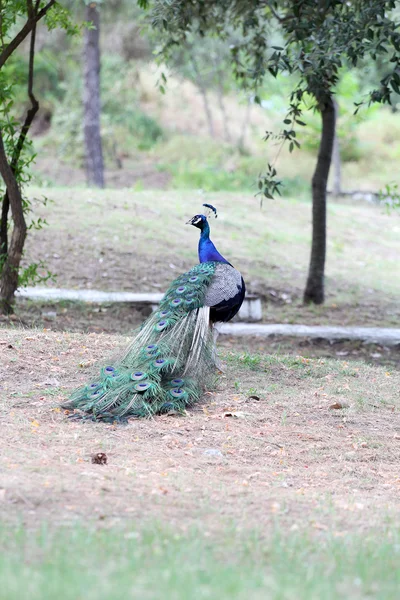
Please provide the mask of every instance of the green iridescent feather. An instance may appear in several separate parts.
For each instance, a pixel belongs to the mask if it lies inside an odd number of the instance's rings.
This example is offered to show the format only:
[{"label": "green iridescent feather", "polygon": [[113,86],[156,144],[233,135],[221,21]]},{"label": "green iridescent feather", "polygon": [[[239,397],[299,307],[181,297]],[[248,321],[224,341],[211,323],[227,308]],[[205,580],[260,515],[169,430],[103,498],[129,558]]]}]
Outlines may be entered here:
[{"label": "green iridescent feather", "polygon": [[89,414],[90,418],[110,420],[131,417],[144,417],[174,411],[180,412],[198,400],[207,385],[215,375],[215,360],[212,328],[209,321],[209,308],[204,306],[205,293],[217,267],[215,261],[200,264],[178,277],[170,286],[156,311],[142,324],[122,358],[101,369],[97,377],[86,385],[77,389],[62,407],[77,410],[76,415]]}]

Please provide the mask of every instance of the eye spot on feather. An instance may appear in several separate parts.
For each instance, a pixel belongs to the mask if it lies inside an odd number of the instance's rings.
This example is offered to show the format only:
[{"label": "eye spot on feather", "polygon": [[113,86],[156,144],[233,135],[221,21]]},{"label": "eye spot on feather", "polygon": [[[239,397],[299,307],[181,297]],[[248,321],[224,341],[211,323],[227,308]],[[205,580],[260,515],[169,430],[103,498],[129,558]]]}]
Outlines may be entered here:
[{"label": "eye spot on feather", "polygon": [[138,383],[134,386],[134,389],[140,392],[145,391],[151,386],[151,383],[147,381],[148,382],[144,382]]},{"label": "eye spot on feather", "polygon": [[131,379],[135,381],[138,381],[146,378],[147,376],[147,374],[145,372],[141,371],[137,371],[131,374]]},{"label": "eye spot on feather", "polygon": [[198,276],[192,276],[189,278],[189,282],[193,283],[197,281],[198,281]]},{"label": "eye spot on feather", "polygon": [[154,355],[157,354],[158,348],[156,344],[149,344],[145,349],[146,354],[150,355]]},{"label": "eye spot on feather", "polygon": [[118,377],[118,373],[116,369],[115,368],[111,366],[107,366],[104,370],[104,375],[108,378],[114,378]]},{"label": "eye spot on feather", "polygon": [[166,320],[160,320],[155,326],[155,330],[160,332],[161,331],[165,329],[168,325],[168,321]]},{"label": "eye spot on feather", "polygon": [[178,387],[182,385],[184,382],[185,381],[181,378],[176,378],[172,380],[171,381],[171,385],[175,386],[173,387]]},{"label": "eye spot on feather", "polygon": [[165,365],[167,361],[164,359],[160,358],[155,361],[154,361],[153,365],[157,368],[160,368]]},{"label": "eye spot on feather", "polygon": [[179,306],[182,302],[182,299],[180,298],[176,298],[172,300],[170,304],[171,304],[171,306],[175,307]]},{"label": "eye spot on feather", "polygon": [[185,287],[187,286],[181,285],[183,286],[179,286],[176,290],[176,293],[180,294],[184,293],[187,288]]},{"label": "eye spot on feather", "polygon": [[180,398],[184,396],[185,394],[185,392],[183,388],[177,387],[170,390],[170,394],[175,398]]}]

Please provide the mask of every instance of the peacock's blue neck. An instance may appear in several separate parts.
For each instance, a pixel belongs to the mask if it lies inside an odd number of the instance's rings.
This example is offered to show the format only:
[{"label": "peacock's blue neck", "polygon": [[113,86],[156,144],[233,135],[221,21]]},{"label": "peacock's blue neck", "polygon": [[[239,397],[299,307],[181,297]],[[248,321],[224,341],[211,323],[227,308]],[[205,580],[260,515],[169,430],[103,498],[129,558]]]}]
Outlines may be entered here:
[{"label": "peacock's blue neck", "polygon": [[210,238],[210,228],[207,220],[202,228],[198,246],[198,254],[200,263],[212,261],[221,262],[229,264],[227,260],[220,254],[214,245]]}]

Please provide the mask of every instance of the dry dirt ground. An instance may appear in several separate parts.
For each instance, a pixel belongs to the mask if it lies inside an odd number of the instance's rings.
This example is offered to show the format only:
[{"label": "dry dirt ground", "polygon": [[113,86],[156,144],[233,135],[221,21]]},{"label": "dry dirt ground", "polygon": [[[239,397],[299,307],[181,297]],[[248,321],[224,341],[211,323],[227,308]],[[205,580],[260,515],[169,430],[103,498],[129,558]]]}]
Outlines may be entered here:
[{"label": "dry dirt ground", "polygon": [[[0,384],[1,406],[0,499],[2,519],[35,524],[43,519],[57,524],[83,518],[110,525],[125,519],[158,519],[186,529],[196,522],[207,532],[231,522],[239,530],[251,527],[267,528],[279,522],[290,530],[330,530],[340,535],[350,531],[361,531],[393,524],[400,506],[400,417],[400,372],[383,367],[343,361],[272,355],[249,355],[232,346],[222,353],[228,367],[215,388],[185,416],[169,415],[147,420],[133,420],[124,425],[70,420],[58,406],[73,387],[87,379],[96,362],[125,345],[128,338],[119,336],[16,329],[1,329],[0,334]],[[92,464],[91,456],[99,451],[107,455],[107,465]]]}]

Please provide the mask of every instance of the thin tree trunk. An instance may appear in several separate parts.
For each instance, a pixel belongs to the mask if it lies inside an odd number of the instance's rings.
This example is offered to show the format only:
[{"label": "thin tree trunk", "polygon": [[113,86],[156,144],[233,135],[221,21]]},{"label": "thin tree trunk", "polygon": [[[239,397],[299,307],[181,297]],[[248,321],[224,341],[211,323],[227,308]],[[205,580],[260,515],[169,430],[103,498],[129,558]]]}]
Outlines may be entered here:
[{"label": "thin tree trunk", "polygon": [[303,299],[305,303],[323,304],[324,300],[324,280],[326,249],[326,205],[328,176],[331,163],[335,131],[335,110],[332,98],[329,94],[324,103],[319,105],[322,119],[322,131],[316,168],[312,180],[312,246],[308,277]]},{"label": "thin tree trunk", "polygon": [[[337,197],[341,194],[341,163],[340,148],[337,130],[337,127],[335,127],[335,134],[334,139],[332,160],[333,164],[333,195]],[[338,104],[336,100],[333,100],[335,111],[335,118],[337,124],[338,114]]]},{"label": "thin tree trunk", "polygon": [[100,17],[95,1],[86,6],[85,20],[93,23],[93,28],[84,30],[84,89],[83,94],[84,116],[84,131],[86,162],[86,172],[87,182],[101,188],[104,188],[104,172],[102,146],[100,130],[100,51],[99,44],[100,22]]},{"label": "thin tree trunk", "polygon": [[[224,137],[226,142],[230,143],[232,140],[229,129],[228,120],[227,114],[225,106],[223,94],[223,90],[222,86],[219,86],[217,92],[218,102],[221,113],[222,114],[224,130]],[[222,74],[219,75],[222,76]]]},{"label": "thin tree trunk", "polygon": [[[33,79],[29,84],[28,92],[32,106],[28,111],[12,156],[11,164],[11,168],[14,174],[15,173],[22,150],[31,125],[39,108],[39,104],[32,91]],[[10,204],[8,189],[3,196],[0,226],[0,260],[2,254],[7,254],[8,246],[8,216]],[[34,29],[31,35],[34,36]]]},{"label": "thin tree trunk", "polygon": [[224,101],[224,92],[223,83],[225,74],[218,60],[218,52],[216,48],[212,53],[214,65],[214,69],[217,79],[217,96],[219,108],[222,116],[224,132],[224,138],[226,142],[230,143],[232,140],[229,128],[228,117]]},{"label": "thin tree trunk", "polygon": [[11,209],[13,221],[13,230],[7,256],[2,268],[0,291],[2,310],[7,313],[12,312],[12,308],[15,292],[18,286],[18,273],[27,232],[27,228],[23,212],[23,206],[21,193],[17,183],[16,178],[8,162],[4,147],[2,131],[0,131],[0,173],[5,183],[8,193]]},{"label": "thin tree trunk", "polygon": [[[28,95],[31,102],[31,107],[28,111],[12,156],[11,164],[8,163],[1,130],[0,134],[0,172],[6,186],[6,192],[3,198],[0,228],[0,258],[2,266],[1,272],[0,291],[1,305],[4,312],[9,313],[13,312],[13,304],[15,292],[18,286],[18,278],[21,259],[27,232],[27,228],[24,215],[22,195],[15,175],[21,153],[30,127],[39,108],[39,104],[33,92],[33,85],[36,32],[36,21],[31,32],[29,59],[28,88]],[[13,229],[10,246],[8,248],[8,215],[10,206],[13,220]]]},{"label": "thin tree trunk", "polygon": [[195,58],[192,54],[191,59],[193,67],[195,73],[199,89],[203,99],[203,103],[208,125],[210,136],[214,138],[214,127],[211,109],[209,104],[208,99],[206,88],[198,66]]},{"label": "thin tree trunk", "polygon": [[244,149],[245,139],[246,133],[250,119],[251,102],[250,98],[248,98],[245,115],[241,130],[240,136],[238,140],[238,148],[240,149]]}]

